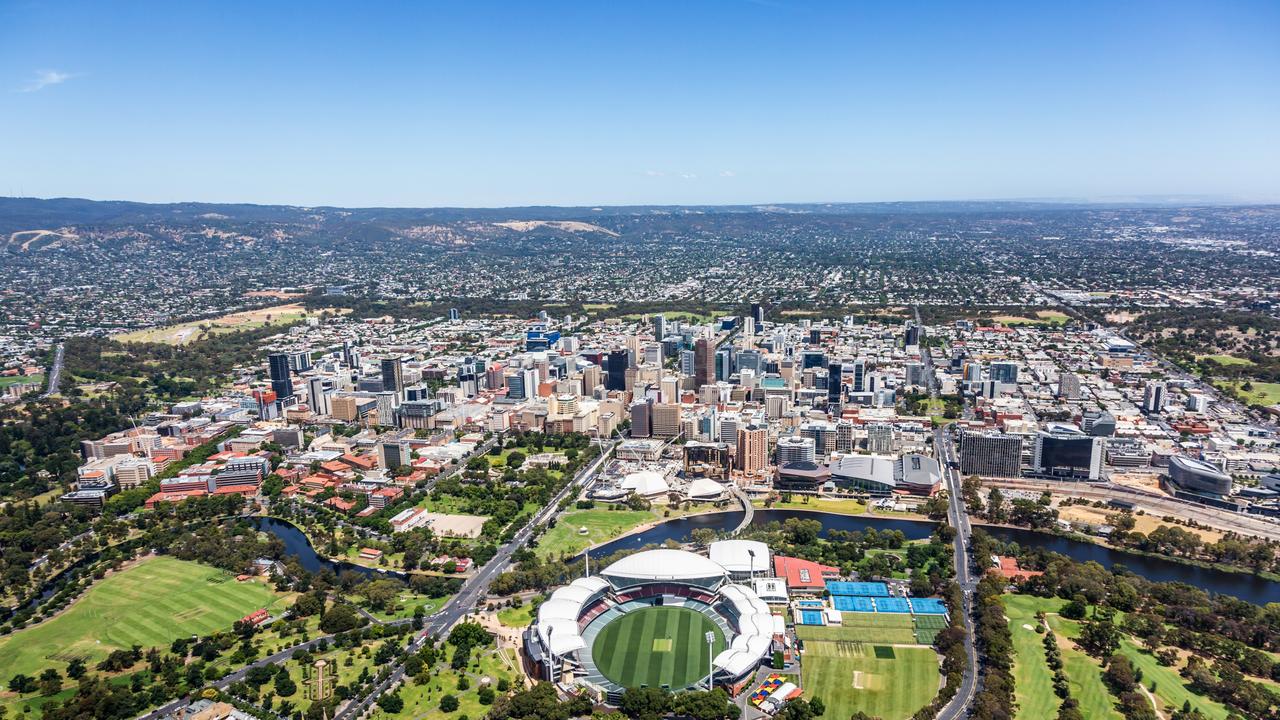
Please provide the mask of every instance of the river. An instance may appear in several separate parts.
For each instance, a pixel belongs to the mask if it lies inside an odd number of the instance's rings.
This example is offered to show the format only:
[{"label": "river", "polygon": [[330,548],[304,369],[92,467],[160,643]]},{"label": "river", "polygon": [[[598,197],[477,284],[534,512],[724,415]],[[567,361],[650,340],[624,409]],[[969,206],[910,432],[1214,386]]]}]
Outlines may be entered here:
[{"label": "river", "polygon": [[[1120,565],[1149,580],[1161,582],[1182,582],[1216,593],[1231,595],[1259,605],[1280,601],[1280,584],[1249,574],[1224,571],[1108,548],[1089,542],[1021,529],[985,527],[985,531],[1002,540],[1048,549],[1082,562],[1095,561],[1108,568]],[[855,516],[798,510],[766,509],[755,511],[752,526],[759,526],[794,518],[818,520],[823,524],[823,534],[831,530],[858,531],[874,528],[880,531],[899,530],[910,540],[925,539],[932,533],[936,523],[887,517]],[[603,557],[619,550],[637,548],[650,544],[663,544],[668,540],[687,541],[694,529],[732,530],[742,520],[741,510],[672,519],[640,532],[611,541],[591,550],[592,557]],[[385,575],[404,578],[402,573],[376,571],[359,565],[322,558],[315,553],[305,535],[292,524],[273,518],[256,518],[252,521],[259,529],[274,534],[284,542],[286,554],[296,556],[303,567],[312,573],[325,566],[335,572],[352,571],[368,576]]]}]

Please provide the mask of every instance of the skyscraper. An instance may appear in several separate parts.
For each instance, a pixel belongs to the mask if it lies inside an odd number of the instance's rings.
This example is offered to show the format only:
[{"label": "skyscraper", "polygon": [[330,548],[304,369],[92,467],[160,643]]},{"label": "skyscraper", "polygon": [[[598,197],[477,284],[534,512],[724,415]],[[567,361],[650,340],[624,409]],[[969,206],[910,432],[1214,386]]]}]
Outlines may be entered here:
[{"label": "skyscraper", "polygon": [[404,387],[403,365],[401,356],[388,356],[380,359],[380,367],[383,391],[400,394]]},{"label": "skyscraper", "polygon": [[747,474],[762,474],[768,465],[768,430],[764,427],[753,425],[738,429],[737,434],[737,466],[740,471]]},{"label": "skyscraper", "polygon": [[755,325],[757,329],[762,328],[763,326],[765,314],[763,306],[759,303],[753,303],[751,306],[751,315],[754,320]]},{"label": "skyscraper", "polygon": [[654,339],[660,342],[666,335],[666,320],[664,314],[657,314],[652,317],[654,332]]},{"label": "skyscraper", "polygon": [[1166,397],[1167,387],[1165,381],[1151,381],[1147,383],[1144,391],[1143,410],[1147,413],[1158,413],[1163,411],[1166,403]]},{"label": "skyscraper", "polygon": [[695,384],[699,387],[714,383],[714,366],[713,349],[710,339],[701,336],[695,343],[694,352],[694,372]]},{"label": "skyscraper", "polygon": [[866,383],[866,360],[859,359],[854,362],[852,367],[853,375],[852,389],[855,393],[867,392]]},{"label": "skyscraper", "polygon": [[624,349],[610,351],[607,357],[607,372],[606,389],[613,391],[622,391],[626,389],[626,371],[629,365],[629,358],[628,351]]},{"label": "skyscraper", "polygon": [[989,370],[989,379],[1000,383],[1011,384],[1017,384],[1019,375],[1019,367],[1017,363],[1012,361],[999,361],[991,363]]},{"label": "skyscraper", "polygon": [[843,397],[842,382],[843,364],[838,362],[833,362],[828,365],[828,403],[832,405],[836,405],[840,403]]},{"label": "skyscraper", "polygon": [[960,456],[961,470],[963,474],[997,477],[1020,477],[1022,446],[1023,442],[1021,436],[995,433],[966,432],[961,435],[960,446]]},{"label": "skyscraper", "polygon": [[1079,376],[1069,372],[1062,372],[1059,376],[1058,392],[1057,394],[1059,398],[1074,400],[1080,398],[1081,385]]},{"label": "skyscraper", "polygon": [[294,394],[292,383],[290,377],[290,364],[289,355],[285,353],[275,353],[268,356],[268,367],[271,386],[279,400]]}]

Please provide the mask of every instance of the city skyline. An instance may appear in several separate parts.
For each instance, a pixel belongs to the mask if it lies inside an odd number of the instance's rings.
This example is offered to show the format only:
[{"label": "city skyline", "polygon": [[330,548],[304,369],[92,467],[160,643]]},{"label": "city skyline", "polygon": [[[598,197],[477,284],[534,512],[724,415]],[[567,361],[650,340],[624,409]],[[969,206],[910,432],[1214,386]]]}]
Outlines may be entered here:
[{"label": "city skyline", "polygon": [[7,36],[0,82],[7,107],[0,131],[20,139],[0,151],[0,195],[147,201],[246,202],[311,206],[490,207],[531,205],[732,204],[1048,198],[1129,199],[1139,196],[1208,196],[1225,201],[1263,202],[1280,199],[1280,93],[1270,81],[1280,69],[1280,11],[1266,3],[986,8],[743,2],[686,7],[467,6],[395,8],[367,16],[333,6],[131,7],[14,5],[0,11]]}]

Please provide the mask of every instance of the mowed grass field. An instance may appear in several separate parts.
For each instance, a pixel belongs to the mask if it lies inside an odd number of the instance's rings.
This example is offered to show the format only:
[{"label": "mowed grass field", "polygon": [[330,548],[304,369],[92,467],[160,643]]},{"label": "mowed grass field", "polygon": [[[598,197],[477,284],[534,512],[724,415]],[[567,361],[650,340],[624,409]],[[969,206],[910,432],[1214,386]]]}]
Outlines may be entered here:
[{"label": "mowed grass field", "polygon": [[930,702],[938,692],[940,681],[939,662],[936,652],[930,647],[907,647],[840,641],[806,641],[802,664],[806,697],[820,697],[827,707],[825,718],[847,718],[858,711],[887,720],[906,720]]},{"label": "mowed grass field", "polygon": [[[548,530],[540,537],[535,551],[541,558],[559,558],[562,554],[574,555],[589,547],[615,538],[647,522],[655,521],[656,517],[652,511],[611,510],[607,509],[590,509],[568,513],[557,520],[555,527]],[[584,526],[587,530],[585,536],[579,533]]]},{"label": "mowed grass field", "polygon": [[260,328],[269,325],[283,325],[299,321],[307,316],[306,308],[298,302],[290,304],[237,312],[210,319],[186,322],[168,326],[139,330],[116,335],[111,338],[123,343],[154,342],[175,345],[186,345],[208,335]]},{"label": "mowed grass field", "polygon": [[842,617],[842,625],[834,626],[796,625],[796,636],[802,640],[823,640],[866,643],[915,644],[917,640],[912,616],[907,613],[883,613],[843,612]]},{"label": "mowed grass field", "polygon": [[718,653],[726,647],[724,635],[710,619],[691,609],[676,607],[652,607],[634,611],[615,620],[603,628],[593,643],[592,656],[597,667],[606,678],[625,687],[659,687],[665,685],[674,690],[687,687],[706,676],[709,661],[704,632],[713,631],[715,635],[712,653]]},{"label": "mowed grass field", "polygon": [[235,621],[262,607],[274,612],[283,610],[285,596],[275,593],[268,585],[256,581],[237,583],[229,573],[206,565],[164,557],[155,557],[102,579],[57,617],[0,639],[0,678],[9,678],[18,673],[36,676],[47,666],[63,671],[71,660],[78,657],[91,666],[113,651],[139,645],[145,648],[168,645],[176,638],[230,629]]}]

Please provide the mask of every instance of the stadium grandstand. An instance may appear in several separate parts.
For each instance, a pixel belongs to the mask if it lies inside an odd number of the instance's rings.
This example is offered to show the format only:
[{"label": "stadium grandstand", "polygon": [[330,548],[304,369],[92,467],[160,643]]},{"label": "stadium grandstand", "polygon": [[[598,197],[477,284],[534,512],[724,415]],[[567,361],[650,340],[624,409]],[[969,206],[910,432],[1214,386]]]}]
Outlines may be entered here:
[{"label": "stadium grandstand", "polygon": [[735,583],[733,578],[748,579],[752,573],[770,567],[768,548],[762,544],[727,541],[709,546],[711,558],[683,550],[661,549],[638,552],[611,564],[596,576],[582,577],[554,591],[538,609],[536,620],[524,634],[525,653],[542,678],[566,688],[585,687],[600,701],[616,704],[626,687],[661,687],[676,691],[706,687],[709,681],[735,695],[748,685],[761,662],[784,644],[785,622],[748,585]]}]

